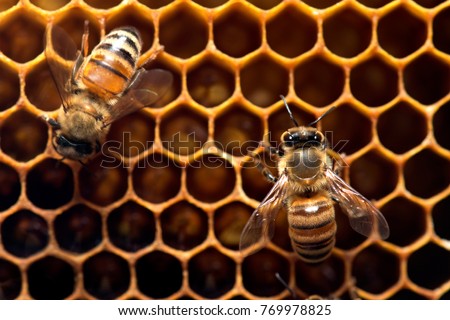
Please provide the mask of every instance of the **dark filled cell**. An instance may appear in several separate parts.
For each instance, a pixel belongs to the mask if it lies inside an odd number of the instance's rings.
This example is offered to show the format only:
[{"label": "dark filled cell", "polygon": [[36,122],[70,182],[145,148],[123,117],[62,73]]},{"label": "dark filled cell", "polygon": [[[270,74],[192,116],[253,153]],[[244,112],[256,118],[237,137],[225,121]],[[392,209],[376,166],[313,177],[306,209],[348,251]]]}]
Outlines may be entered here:
[{"label": "dark filled cell", "polygon": [[147,201],[154,203],[161,203],[175,197],[179,192],[181,185],[181,166],[177,162],[166,157],[158,153],[152,153],[147,157],[140,161],[135,167],[133,171],[133,188],[138,196]]},{"label": "dark filled cell", "polygon": [[208,234],[208,218],[205,212],[191,204],[184,201],[174,204],[162,212],[160,217],[163,242],[172,247],[179,250],[190,250],[203,242],[206,238]]},{"label": "dark filled cell", "polygon": [[450,197],[447,197],[436,204],[433,208],[432,215],[433,219],[434,231],[439,237],[446,240],[450,240]]},{"label": "dark filled cell", "polygon": [[275,277],[277,272],[286,283],[289,283],[289,263],[286,259],[274,252],[266,249],[264,249],[256,253],[245,258],[242,265],[242,273],[244,288],[255,295],[262,297],[269,297],[281,293],[286,287]]},{"label": "dark filled cell", "polygon": [[7,118],[0,128],[0,146],[3,152],[14,159],[18,161],[24,162],[32,159],[43,152],[46,148],[48,137],[48,128],[44,121],[41,120],[37,117],[25,111],[18,111],[15,112]]},{"label": "dark filled cell", "polygon": [[304,2],[308,5],[316,8],[323,9],[330,7],[340,2],[342,0],[305,0],[307,1],[302,1]]},{"label": "dark filled cell", "polygon": [[187,75],[187,85],[190,96],[198,103],[206,107],[214,107],[226,101],[233,93],[235,89],[235,80],[234,71],[229,68],[226,68],[220,65],[220,63],[214,60],[210,61],[206,60],[189,71]]},{"label": "dark filled cell", "polygon": [[4,111],[14,105],[19,98],[20,94],[20,84],[18,75],[16,71],[11,69],[7,64],[0,63],[0,111]]},{"label": "dark filled cell", "polygon": [[[70,2],[70,0],[56,0],[52,1],[40,0],[30,0],[30,2],[38,7],[48,11],[53,11],[62,8],[62,7]],[[14,1],[17,2],[17,0]]]},{"label": "dark filled cell", "polygon": [[61,259],[51,256],[47,256],[31,264],[27,271],[28,283],[28,289],[32,298],[40,300],[48,300],[65,299],[74,291],[75,283],[75,274],[71,265]]},{"label": "dark filled cell", "polygon": [[326,47],[331,51],[339,56],[348,58],[353,57],[364,51],[370,44],[372,33],[371,21],[366,17],[362,15],[358,12],[352,9],[346,9],[335,13],[324,21],[323,26],[323,35]]},{"label": "dark filled cell", "polygon": [[97,254],[89,258],[83,265],[83,275],[84,287],[88,293],[99,299],[113,299],[118,297],[128,290],[130,283],[130,269],[127,261],[120,257],[112,253],[104,251]]},{"label": "dark filled cell", "polygon": [[22,286],[22,278],[20,270],[18,266],[11,262],[0,258],[0,300],[11,300],[17,298],[20,293]]},{"label": "dark filled cell", "polygon": [[175,0],[138,0],[139,2],[152,9],[158,9],[167,5],[173,2]]},{"label": "dark filled cell", "polygon": [[39,252],[47,246],[49,239],[49,232],[47,222],[40,216],[28,210],[21,210],[7,217],[3,222],[1,226],[1,238],[4,246],[7,251],[16,256],[23,257],[27,257]]},{"label": "dark filled cell", "polygon": [[385,291],[396,283],[399,279],[400,269],[398,257],[394,254],[374,245],[366,248],[357,255],[353,262],[352,273],[355,278],[355,286],[366,291],[377,294]]},{"label": "dark filled cell", "polygon": [[247,9],[238,3],[230,7],[215,19],[213,23],[213,38],[217,49],[230,56],[237,58],[242,57],[259,48],[262,40],[261,28],[257,19],[253,16],[247,14]]},{"label": "dark filled cell", "polygon": [[448,7],[439,11],[433,20],[433,43],[436,48],[441,51],[445,53],[450,54],[450,43],[448,40],[450,37],[450,10]]},{"label": "dark filled cell", "polygon": [[433,120],[433,130],[434,136],[439,145],[449,150],[450,150],[450,127],[448,124],[450,121],[450,103],[445,103],[447,104],[442,105],[434,115]]},{"label": "dark filled cell", "polygon": [[133,202],[127,202],[110,213],[107,219],[108,235],[111,242],[116,246],[126,251],[134,252],[151,244],[154,240],[156,231],[155,228],[155,219],[153,213],[149,210]]},{"label": "dark filled cell", "polygon": [[246,0],[251,3],[255,6],[261,9],[265,10],[269,10],[278,5],[283,0]]},{"label": "dark filled cell", "polygon": [[425,299],[424,297],[419,294],[407,289],[402,289],[389,298],[391,300],[421,300]]},{"label": "dark filled cell", "polygon": [[393,1],[394,0],[358,0],[358,2],[359,2],[365,6],[372,8],[380,8]]},{"label": "dark filled cell", "polygon": [[260,118],[254,114],[236,106],[234,106],[224,113],[218,116],[215,120],[214,126],[215,128],[214,139],[219,148],[234,156],[246,156],[255,148],[256,148],[263,137],[263,124]]},{"label": "dark filled cell", "polygon": [[118,5],[123,1],[121,0],[111,0],[107,1],[101,0],[85,0],[85,2],[90,6],[99,9],[108,9]]},{"label": "dark filled cell", "polygon": [[79,204],[62,213],[56,217],[53,224],[55,237],[60,247],[68,251],[79,253],[86,252],[95,247],[102,241],[102,220],[100,214],[94,210],[84,205]]},{"label": "dark filled cell", "polygon": [[165,51],[180,58],[186,59],[202,51],[206,46],[208,38],[208,28],[204,17],[196,13],[190,5],[181,4],[178,6],[173,8],[169,11],[163,13],[160,22],[160,32],[159,37],[161,45],[164,45]]},{"label": "dark filled cell", "polygon": [[212,299],[217,298],[224,294],[233,288],[235,282],[236,268],[235,262],[215,249],[211,248],[203,251],[190,259],[188,267],[189,275],[189,285],[192,290],[206,298]]},{"label": "dark filled cell", "polygon": [[159,299],[167,297],[179,290],[182,286],[183,272],[180,261],[168,254],[160,251],[154,251],[140,258],[136,263],[136,270],[137,284],[140,291],[149,297]]},{"label": "dark filled cell", "polygon": [[[186,170],[186,184],[189,193],[197,199],[204,202],[215,202],[228,196],[234,189],[236,181],[236,176],[232,165],[224,159],[214,155],[206,155],[201,158],[196,159],[194,162],[190,163]],[[208,184],[204,182],[208,180]]]},{"label": "dark filled cell", "polygon": [[235,250],[239,249],[239,243],[241,234],[244,227],[254,210],[252,207],[239,202],[233,202],[231,203],[219,208],[214,215],[214,232],[216,237],[223,246]]},{"label": "dark filled cell", "polygon": [[292,58],[304,53],[313,48],[317,40],[318,27],[314,19],[293,7],[288,6],[270,20],[267,23],[266,29],[267,35],[267,41],[270,47],[276,52],[286,57]]}]

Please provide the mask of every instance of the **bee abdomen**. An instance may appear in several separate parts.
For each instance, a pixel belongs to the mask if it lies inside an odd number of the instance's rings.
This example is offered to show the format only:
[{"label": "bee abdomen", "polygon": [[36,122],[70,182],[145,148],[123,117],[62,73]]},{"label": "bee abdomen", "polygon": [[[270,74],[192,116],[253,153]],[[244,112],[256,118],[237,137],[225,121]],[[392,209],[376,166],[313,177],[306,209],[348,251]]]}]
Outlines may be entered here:
[{"label": "bee abdomen", "polygon": [[304,261],[311,263],[316,263],[322,261],[330,255],[335,243],[336,225],[333,205],[331,201],[321,201],[323,200],[314,201],[308,200],[308,203],[298,202],[292,204],[288,211],[289,231],[290,238],[294,249]]},{"label": "bee abdomen", "polygon": [[110,94],[117,95],[125,91],[132,77],[135,73],[142,45],[141,39],[138,31],[132,27],[125,27],[118,29],[114,29],[104,38],[102,42],[95,47],[92,52],[89,60],[83,70],[83,82],[93,91],[100,95],[102,90]]}]

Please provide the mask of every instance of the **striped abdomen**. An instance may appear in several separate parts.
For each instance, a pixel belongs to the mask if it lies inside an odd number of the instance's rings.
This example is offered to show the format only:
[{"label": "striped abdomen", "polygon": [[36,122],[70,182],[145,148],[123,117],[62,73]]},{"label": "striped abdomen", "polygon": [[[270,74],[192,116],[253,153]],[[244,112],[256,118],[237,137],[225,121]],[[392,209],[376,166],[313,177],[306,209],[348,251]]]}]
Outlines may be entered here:
[{"label": "striped abdomen", "polygon": [[291,198],[288,204],[288,211],[289,233],[294,250],[298,253],[303,260],[310,263],[314,263],[322,261],[330,255],[335,243],[336,225],[333,203],[325,194],[317,194],[309,198],[297,197]]},{"label": "striped abdomen", "polygon": [[136,71],[136,65],[140,55],[142,44],[139,32],[134,27],[126,27],[112,30],[93,50],[82,70],[82,81],[88,88],[99,96],[118,95],[124,92],[127,88],[131,79]]}]

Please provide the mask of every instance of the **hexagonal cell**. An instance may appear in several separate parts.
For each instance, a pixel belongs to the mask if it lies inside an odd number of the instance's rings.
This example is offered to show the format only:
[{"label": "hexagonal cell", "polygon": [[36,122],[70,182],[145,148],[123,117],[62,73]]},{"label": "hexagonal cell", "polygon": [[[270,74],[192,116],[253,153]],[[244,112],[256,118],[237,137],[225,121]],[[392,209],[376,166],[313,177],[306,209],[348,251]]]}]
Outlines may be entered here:
[{"label": "hexagonal cell", "polygon": [[247,8],[246,8],[241,4],[236,4],[229,7],[213,20],[213,31],[214,43],[219,50],[228,55],[235,58],[242,57],[259,48],[262,42],[262,33],[260,24],[258,20],[254,15],[250,15]]},{"label": "hexagonal cell", "polygon": [[43,51],[43,38],[45,26],[39,21],[29,12],[23,10],[19,10],[3,19],[0,28],[0,37],[2,40],[0,43],[0,51],[13,60],[20,63],[24,63],[33,59]]},{"label": "hexagonal cell", "polygon": [[[277,147],[281,144],[281,136],[285,131],[294,126],[295,126],[292,122],[286,109],[283,105],[279,110],[270,114],[268,122],[269,128],[269,140],[272,146]],[[294,103],[289,103],[289,107],[293,115],[295,120],[299,123],[300,126],[306,126],[315,120],[315,116],[311,114],[302,110],[301,107]]]},{"label": "hexagonal cell", "polygon": [[201,115],[182,105],[164,116],[165,117],[161,120],[160,131],[160,136],[164,147],[170,151],[182,155],[186,155],[191,154],[199,150],[207,140],[208,134],[208,120]]},{"label": "hexagonal cell", "polygon": [[75,274],[71,265],[60,259],[52,256],[48,256],[32,263],[27,270],[28,286],[29,293],[34,299],[47,300],[63,299],[68,297],[74,291],[75,283]]},{"label": "hexagonal cell", "polygon": [[19,174],[11,167],[6,164],[0,163],[0,211],[3,211],[9,208],[16,203],[20,195],[21,191],[21,187]]},{"label": "hexagonal cell", "polygon": [[404,83],[407,93],[413,98],[422,103],[427,105],[432,104],[447,95],[450,89],[450,65],[439,60],[432,55],[428,54],[423,54],[408,64],[404,70]]},{"label": "hexagonal cell", "polygon": [[298,97],[306,102],[319,107],[325,106],[332,103],[334,101],[343,93],[345,78],[344,70],[339,66],[335,65],[320,57],[313,57],[299,64],[294,71],[294,88]]},{"label": "hexagonal cell", "polygon": [[424,198],[428,198],[438,193],[447,187],[450,182],[450,168],[449,161],[428,149],[425,149],[408,159],[404,166],[404,176],[406,189],[417,196]]},{"label": "hexagonal cell", "polygon": [[97,19],[87,12],[79,8],[75,7],[66,12],[66,13],[58,23],[57,21],[57,25],[62,28],[68,33],[71,38],[77,45],[79,49],[81,48],[82,36],[84,32],[84,24],[86,20],[89,22],[89,28],[88,47],[89,53],[100,41],[100,27]]},{"label": "hexagonal cell", "polygon": [[408,261],[408,276],[415,284],[428,289],[434,289],[447,282],[450,277],[450,269],[446,267],[450,265],[450,252],[439,246],[433,243],[428,243],[428,244],[412,253]]},{"label": "hexagonal cell", "polygon": [[379,42],[382,48],[395,57],[400,58],[405,57],[419,49],[425,42],[427,37],[427,27],[426,22],[416,16],[404,7],[400,6],[379,19],[377,33]]},{"label": "hexagonal cell", "polygon": [[[69,0],[58,0],[54,1],[38,0],[30,0],[31,3],[42,9],[49,11],[53,11],[61,8],[71,1]],[[17,0],[14,1],[17,2]]]},{"label": "hexagonal cell", "polygon": [[0,111],[6,110],[15,104],[19,98],[20,94],[20,84],[18,75],[16,71],[12,69],[7,65],[3,63],[0,63]]},{"label": "hexagonal cell", "polygon": [[221,4],[225,4],[228,0],[195,0],[193,1],[204,7],[209,8],[213,8],[223,5]]},{"label": "hexagonal cell", "polygon": [[450,241],[450,197],[447,197],[436,204],[433,209],[432,214],[433,220],[434,230],[437,235],[443,239]]},{"label": "hexagonal cell", "polygon": [[213,248],[208,248],[191,258],[188,265],[189,283],[190,288],[197,293],[208,299],[217,298],[224,294],[233,288],[235,282],[236,266],[234,261]]},{"label": "hexagonal cell", "polygon": [[14,264],[13,263],[3,259],[0,259],[0,299],[5,300],[11,300],[16,298],[20,293],[22,286],[22,280],[21,273],[19,267]]},{"label": "hexagonal cell", "polygon": [[125,259],[107,251],[103,251],[91,257],[83,263],[83,275],[84,287],[88,293],[99,299],[113,299],[118,297],[128,290],[130,283],[130,271],[128,263]]},{"label": "hexagonal cell", "polygon": [[137,284],[140,291],[147,296],[158,299],[165,298],[171,295],[180,289],[182,285],[183,273],[182,267],[180,261],[171,255],[160,251],[154,251],[140,258],[136,263],[136,268]]},{"label": "hexagonal cell", "polygon": [[409,105],[408,103],[400,102],[380,115],[377,125],[377,131],[380,141],[385,147],[398,154],[401,154],[419,145],[423,141],[427,134],[427,123],[424,116]]},{"label": "hexagonal cell", "polygon": [[360,3],[367,7],[374,8],[380,8],[393,1],[391,0],[358,0]]},{"label": "hexagonal cell", "polygon": [[[186,170],[186,183],[188,191],[192,196],[201,201],[206,202],[215,202],[229,195],[234,189],[236,181],[236,174],[231,164],[224,159],[214,155],[204,155],[203,157],[198,159],[194,162],[189,164],[189,166]],[[204,182],[208,180],[208,184]]]},{"label": "hexagonal cell", "polygon": [[376,151],[370,151],[354,161],[350,168],[350,179],[352,186],[367,198],[370,199],[379,199],[385,196],[394,190],[397,184],[398,178],[398,170],[395,164],[389,161]]},{"label": "hexagonal cell", "polygon": [[425,299],[424,297],[410,290],[406,289],[402,289],[388,299],[393,300],[421,300]]},{"label": "hexagonal cell", "polygon": [[237,106],[233,106],[224,113],[220,115],[215,119],[214,126],[215,130],[214,135],[214,139],[217,146],[221,149],[234,156],[246,156],[252,150],[258,146],[263,136],[263,124],[261,119],[257,116]]},{"label": "hexagonal cell", "polygon": [[19,0],[5,0],[0,3],[0,12],[3,11],[5,11],[10,8],[17,4],[18,4]]},{"label": "hexagonal cell", "polygon": [[152,147],[155,137],[155,120],[149,115],[143,111],[139,111],[131,114],[113,123],[107,137],[106,142],[102,147],[102,151],[118,157],[133,157]]},{"label": "hexagonal cell", "polygon": [[398,197],[385,204],[381,209],[381,211],[384,215],[389,225],[391,232],[388,241],[399,246],[405,246],[409,245],[426,233],[426,219],[424,210],[421,206],[402,197]]},{"label": "hexagonal cell", "polygon": [[352,94],[357,99],[368,106],[378,106],[386,104],[398,95],[398,76],[397,71],[378,57],[372,57],[372,58],[363,62],[352,69],[350,75],[350,86]]},{"label": "hexagonal cell", "polygon": [[328,7],[332,6],[337,3],[341,1],[339,0],[305,0],[307,1],[302,1],[304,2],[310,6],[321,9],[324,9]]},{"label": "hexagonal cell", "polygon": [[[273,184],[269,182],[257,168],[254,162],[248,162],[243,165],[241,173],[242,179],[242,187],[246,195],[251,198],[257,200],[262,201],[270,190],[272,188]],[[275,163],[269,163],[268,167],[270,167],[273,174],[277,174],[277,168]]]},{"label": "hexagonal cell", "polygon": [[42,250],[47,246],[49,237],[47,222],[41,217],[28,210],[21,210],[7,217],[3,222],[1,226],[1,239],[6,250],[12,254],[19,257],[28,257]]},{"label": "hexagonal cell", "polygon": [[427,8],[432,8],[439,5],[440,4],[446,1],[442,0],[413,0],[421,6]]},{"label": "hexagonal cell", "polygon": [[445,148],[450,150],[450,133],[449,129],[450,129],[448,125],[450,117],[450,103],[446,103],[440,107],[438,111],[434,114],[433,121],[433,130],[434,136],[439,145]]},{"label": "hexagonal cell", "polygon": [[171,206],[162,212],[160,217],[163,242],[172,247],[179,250],[190,250],[203,242],[206,238],[208,234],[208,217],[205,212],[193,205],[185,201],[182,201]]},{"label": "hexagonal cell", "polygon": [[320,124],[329,142],[331,147],[334,151],[348,155],[358,151],[370,142],[372,138],[371,121],[350,105],[345,104],[340,106],[321,120]]},{"label": "hexagonal cell", "polygon": [[111,0],[107,1],[97,0],[84,0],[85,3],[92,7],[99,9],[107,9],[111,8],[120,4],[122,0]]},{"label": "hexagonal cell", "polygon": [[0,129],[0,146],[3,152],[18,161],[24,162],[32,159],[43,152],[46,148],[48,137],[48,127],[42,120],[31,114],[26,111],[20,110],[10,115],[3,123]]},{"label": "hexagonal cell", "polygon": [[44,61],[33,68],[26,74],[25,81],[25,93],[30,102],[39,109],[45,111],[53,111],[58,109],[61,105],[62,101],[49,68],[48,64]]},{"label": "hexagonal cell", "polygon": [[155,238],[156,229],[155,228],[155,219],[153,213],[149,210],[133,202],[130,201],[113,210],[109,215],[107,219],[107,228],[110,241],[116,246],[126,251],[135,252],[147,246],[153,242]]},{"label": "hexagonal cell", "polygon": [[174,161],[158,153],[153,153],[138,163],[133,172],[133,187],[137,195],[143,199],[155,203],[160,203],[168,200],[178,194],[181,186],[181,166]]},{"label": "hexagonal cell", "polygon": [[126,168],[127,164],[120,163],[115,157],[104,155],[102,155],[97,157],[81,169],[79,173],[79,190],[81,195],[87,200],[97,205],[106,206],[120,199],[125,193],[128,187],[128,173]]},{"label": "hexagonal cell", "polygon": [[40,208],[47,209],[55,209],[65,204],[71,200],[74,192],[74,178],[71,168],[62,162],[54,159],[45,159],[34,166],[30,169],[26,178],[26,191],[28,199]]},{"label": "hexagonal cell", "polygon": [[250,292],[255,295],[263,297],[269,297],[280,293],[285,289],[284,285],[276,278],[275,274],[278,273],[285,282],[289,283],[289,262],[283,257],[272,251],[264,249],[256,253],[245,258],[242,264],[242,274],[244,287]]},{"label": "hexagonal cell", "polygon": [[214,215],[214,232],[216,237],[222,245],[230,249],[237,250],[239,249],[240,236],[244,227],[254,210],[253,208],[240,202],[233,202],[231,203],[219,208]]},{"label": "hexagonal cell", "polygon": [[448,40],[450,37],[450,8],[447,7],[437,13],[433,20],[433,43],[436,49],[437,49],[450,55],[450,44]]},{"label": "hexagonal cell", "polygon": [[235,80],[234,71],[224,67],[218,62],[214,60],[204,60],[188,72],[187,77],[187,85],[189,93],[194,100],[205,107],[214,107],[224,102],[232,95],[235,88]]},{"label": "hexagonal cell", "polygon": [[367,239],[366,237],[355,231],[350,225],[349,219],[347,213],[344,213],[339,205],[335,204],[334,206],[335,212],[335,217],[337,225],[336,242],[335,246],[341,249],[346,250],[350,250],[358,246]]},{"label": "hexagonal cell", "polygon": [[372,26],[370,20],[359,12],[349,8],[344,9],[335,13],[325,20],[323,24],[323,35],[325,43],[328,49],[339,56],[348,58],[353,57],[364,51],[370,44],[372,33]]},{"label": "hexagonal cell", "polygon": [[[142,53],[146,51],[152,47],[154,40],[155,35],[155,31],[153,23],[149,15],[147,15],[141,10],[135,6],[129,6],[125,10],[119,11],[117,15],[112,16],[107,19],[106,24],[106,32],[110,32],[112,30],[116,28],[122,27],[126,25],[130,25],[136,28],[140,33],[143,44],[142,47]],[[95,0],[96,2],[104,4],[109,6],[109,2],[99,0]]]},{"label": "hexagonal cell", "polygon": [[345,275],[345,269],[344,262],[336,256],[332,255],[322,262],[317,264],[309,264],[299,260],[295,264],[296,282],[297,287],[307,294],[315,294],[325,296],[329,296],[343,284]]},{"label": "hexagonal cell", "polygon": [[167,5],[173,2],[175,0],[137,0],[141,3],[147,6],[152,9],[158,9]]},{"label": "hexagonal cell", "polygon": [[162,13],[160,22],[159,37],[161,45],[164,45],[165,51],[175,56],[186,59],[202,51],[206,46],[208,39],[208,27],[204,16],[200,14],[189,5],[185,4],[180,4],[180,5]]},{"label": "hexagonal cell", "polygon": [[359,253],[354,259],[352,267],[352,273],[355,278],[356,286],[366,291],[377,294],[385,291],[398,281],[400,273],[400,263],[396,255],[381,248],[375,245],[371,245]]},{"label": "hexagonal cell", "polygon": [[287,6],[280,12],[267,22],[266,28],[267,36],[267,42],[272,49],[278,53],[286,57],[292,58],[304,53],[313,48],[317,40],[318,28],[316,22],[309,16],[300,11],[294,6]]},{"label": "hexagonal cell", "polygon": [[84,205],[80,204],[73,207],[65,211],[56,217],[53,223],[53,228],[56,239],[60,247],[66,250],[77,253],[84,253],[96,247],[102,241],[102,217],[98,212]]},{"label": "hexagonal cell", "polygon": [[254,59],[241,70],[240,80],[242,92],[246,99],[258,106],[263,107],[269,106],[280,100],[280,94],[286,95],[288,91],[289,79],[289,74],[283,67],[269,57],[265,56],[259,56],[258,58]]}]

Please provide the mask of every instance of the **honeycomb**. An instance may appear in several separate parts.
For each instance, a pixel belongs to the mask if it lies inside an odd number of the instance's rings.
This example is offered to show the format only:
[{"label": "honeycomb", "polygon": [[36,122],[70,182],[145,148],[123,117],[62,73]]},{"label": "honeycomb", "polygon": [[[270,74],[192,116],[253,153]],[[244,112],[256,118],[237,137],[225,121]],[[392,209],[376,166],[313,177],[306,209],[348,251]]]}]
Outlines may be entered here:
[{"label": "honeycomb", "polygon": [[[362,299],[450,299],[450,2],[433,0],[398,1],[274,0],[231,1],[109,0],[2,0],[0,10],[0,299],[227,299],[292,299],[288,289],[274,276],[277,272],[302,299],[312,295],[347,298],[353,285]],[[337,243],[332,255],[321,264],[309,265],[300,261],[290,247],[285,214],[277,217],[275,237],[267,248],[244,258],[237,248],[242,227],[271,186],[251,164],[245,154],[270,133],[274,144],[291,124],[278,95],[285,95],[299,123],[308,124],[334,105],[338,107],[318,124],[321,130],[331,134],[334,149],[345,154],[349,166],[343,177],[378,206],[390,225],[392,235],[385,241],[365,238],[352,231],[344,214],[337,212]],[[121,141],[114,154],[101,154],[85,167],[74,161],[60,161],[49,140],[50,128],[38,117],[45,113],[54,115],[61,102],[44,58],[42,41],[46,25],[51,21],[63,27],[79,45],[85,19],[89,21],[91,48],[106,33],[116,26],[133,25],[142,32],[146,58],[152,49],[162,44],[166,50],[146,68],[160,67],[171,71],[175,80],[168,94],[156,105],[130,115],[113,124],[107,141]]]}]

